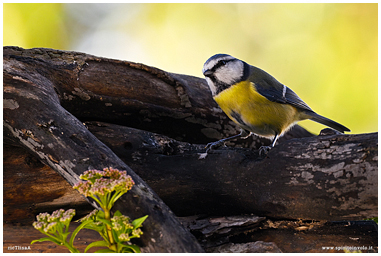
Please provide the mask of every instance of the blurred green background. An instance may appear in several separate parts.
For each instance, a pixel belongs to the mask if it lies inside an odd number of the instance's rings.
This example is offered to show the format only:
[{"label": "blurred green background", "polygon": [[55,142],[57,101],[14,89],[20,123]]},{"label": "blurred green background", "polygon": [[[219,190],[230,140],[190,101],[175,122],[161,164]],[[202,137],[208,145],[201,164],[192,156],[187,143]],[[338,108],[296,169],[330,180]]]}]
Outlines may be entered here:
[{"label": "blurred green background", "polygon": [[[217,53],[227,53],[265,70],[293,90],[315,111],[348,127],[355,133],[377,132],[378,116],[377,109],[378,83],[378,4],[334,4],[330,3],[308,4],[261,4],[257,3],[239,4],[75,4],[18,4],[8,3],[3,5],[3,46],[11,45],[26,48],[42,47],[78,51],[100,56],[137,62],[157,67],[166,71],[202,77],[202,65],[209,57]],[[325,127],[311,121],[304,121],[299,123],[312,132],[317,133]]]}]

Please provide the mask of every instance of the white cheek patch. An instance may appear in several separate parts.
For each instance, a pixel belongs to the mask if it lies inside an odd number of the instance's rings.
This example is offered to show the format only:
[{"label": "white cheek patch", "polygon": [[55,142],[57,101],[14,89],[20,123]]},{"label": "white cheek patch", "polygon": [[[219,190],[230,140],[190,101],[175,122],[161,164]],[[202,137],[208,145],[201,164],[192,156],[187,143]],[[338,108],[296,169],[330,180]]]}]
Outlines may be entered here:
[{"label": "white cheek patch", "polygon": [[241,79],[241,78],[243,74],[243,68],[244,70],[243,63],[240,61],[233,61],[235,62],[230,62],[225,66],[220,68],[215,74],[217,80],[230,85]]},{"label": "white cheek patch", "polygon": [[210,89],[210,92],[211,90],[213,96],[216,94],[217,90],[216,86],[214,84],[210,78],[208,77],[205,78]]}]

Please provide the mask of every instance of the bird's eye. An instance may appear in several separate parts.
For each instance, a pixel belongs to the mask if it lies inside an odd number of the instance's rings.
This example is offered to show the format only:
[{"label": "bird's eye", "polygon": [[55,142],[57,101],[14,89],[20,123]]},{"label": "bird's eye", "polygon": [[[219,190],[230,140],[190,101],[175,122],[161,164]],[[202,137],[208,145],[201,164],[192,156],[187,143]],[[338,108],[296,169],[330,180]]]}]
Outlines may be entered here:
[{"label": "bird's eye", "polygon": [[216,65],[215,65],[213,69],[216,70],[221,67],[226,65],[228,62],[227,60],[219,60]]}]

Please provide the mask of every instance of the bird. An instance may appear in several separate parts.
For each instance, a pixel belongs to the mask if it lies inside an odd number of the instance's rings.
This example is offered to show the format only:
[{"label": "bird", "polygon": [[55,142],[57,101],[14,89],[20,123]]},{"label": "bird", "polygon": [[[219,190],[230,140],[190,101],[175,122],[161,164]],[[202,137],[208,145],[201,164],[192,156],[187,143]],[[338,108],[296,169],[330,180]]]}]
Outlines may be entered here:
[{"label": "bird", "polygon": [[241,132],[239,134],[207,144],[207,149],[206,153],[211,149],[219,146],[223,144],[227,141],[239,137],[246,138],[253,134],[273,140],[269,146],[261,146],[259,150],[259,154],[266,154],[274,147],[277,140],[299,121],[309,119],[332,128],[342,133],[351,131],[346,127],[313,111],[297,94],[288,87],[282,84],[267,72],[232,56],[227,54],[216,54],[209,58],[204,64],[202,71],[214,99],[225,114],[241,128]]}]

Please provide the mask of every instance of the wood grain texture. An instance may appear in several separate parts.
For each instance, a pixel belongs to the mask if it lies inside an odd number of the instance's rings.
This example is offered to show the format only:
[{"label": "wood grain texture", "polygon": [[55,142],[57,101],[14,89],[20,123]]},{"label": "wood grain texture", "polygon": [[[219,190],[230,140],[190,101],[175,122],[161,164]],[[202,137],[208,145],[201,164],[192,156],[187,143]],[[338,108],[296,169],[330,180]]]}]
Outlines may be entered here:
[{"label": "wood grain texture", "polygon": [[[23,52],[21,48],[4,48],[4,134],[9,140],[22,146],[45,164],[60,174],[71,186],[79,181],[79,175],[89,169],[102,169],[106,167],[111,167],[121,170],[126,170],[135,182],[135,186],[115,204],[115,208],[133,219],[146,215],[150,216],[145,222],[144,231],[146,235],[142,237],[143,247],[146,252],[202,252],[202,249],[195,239],[178,221],[170,210],[150,187],[123,162],[106,146],[87,130],[84,124],[62,106],[59,91],[59,81],[64,81],[67,85],[77,81],[75,75],[79,67],[74,60],[67,64],[69,54],[62,52],[48,50]],[[72,90],[85,102],[88,94],[82,90]]]},{"label": "wood grain texture", "polygon": [[186,216],[200,214],[218,215],[255,214],[272,218],[316,220],[359,220],[377,216],[378,212],[377,196],[378,188],[377,134],[343,135],[324,135],[290,140],[279,144],[264,158],[258,156],[258,151],[240,148],[224,148],[210,151],[206,159],[199,159],[200,153],[205,152],[204,146],[180,142],[165,136],[135,129],[115,125],[96,122],[86,123],[90,131],[108,146],[146,181],[178,216]]},{"label": "wood grain texture", "polygon": [[[85,200],[69,190],[79,179],[79,175],[89,169],[100,169],[111,167],[127,171],[136,183],[132,190],[117,202],[115,208],[134,219],[147,214],[151,216],[145,222],[142,246],[144,252],[202,252],[203,250],[194,237],[180,224],[175,215],[186,216],[197,214],[222,215],[233,215],[251,213],[270,218],[317,220],[356,220],[378,216],[377,193],[378,157],[377,134],[341,135],[327,131],[316,137],[298,125],[289,131],[266,157],[259,157],[257,149],[262,145],[268,145],[269,141],[253,136],[245,140],[239,139],[226,144],[233,147],[211,150],[205,159],[199,159],[206,143],[238,133],[237,127],[230,121],[213,100],[204,79],[171,73],[141,64],[98,57],[82,53],[40,48],[26,49],[15,47],[3,47],[3,119],[5,152],[4,157],[4,218],[9,222],[29,223],[36,211],[48,211],[57,206],[81,206],[86,211]],[[64,183],[52,170],[65,179]]]}]

